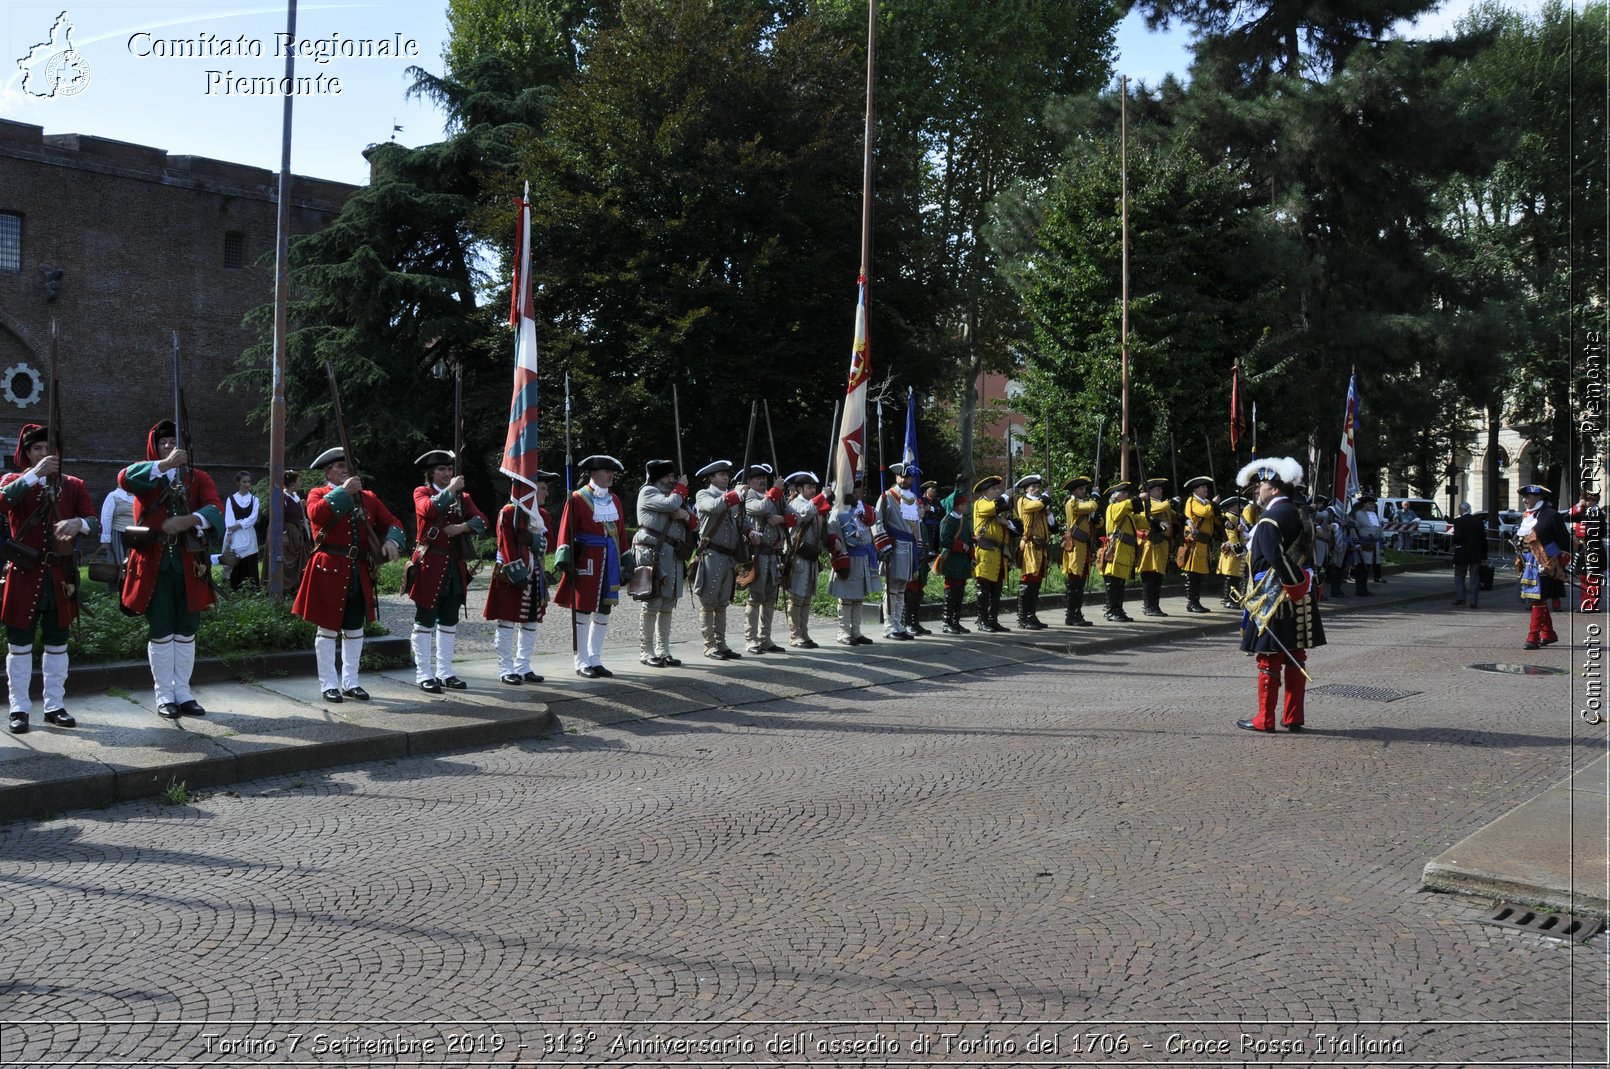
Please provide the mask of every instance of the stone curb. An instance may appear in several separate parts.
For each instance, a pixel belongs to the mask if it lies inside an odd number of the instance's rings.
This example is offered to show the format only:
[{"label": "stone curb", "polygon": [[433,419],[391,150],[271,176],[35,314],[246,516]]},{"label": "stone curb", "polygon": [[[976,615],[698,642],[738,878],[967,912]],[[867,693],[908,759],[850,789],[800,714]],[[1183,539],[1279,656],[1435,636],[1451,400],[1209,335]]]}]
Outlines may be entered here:
[{"label": "stone curb", "polygon": [[[611,680],[586,684],[586,691],[544,691],[540,710],[527,713],[506,700],[483,701],[496,690],[476,690],[474,699],[396,700],[381,713],[354,712],[342,738],[233,749],[231,739],[196,736],[205,751],[134,769],[41,752],[24,759],[24,781],[0,785],[0,819],[13,819],[69,809],[99,806],[160,794],[172,780],[193,788],[211,788],[257,778],[367,761],[503,744],[562,731],[566,717],[588,726],[722,709],[990,669],[1066,655],[1110,652],[1223,633],[1236,624],[1239,614],[1219,610],[1210,618],[1180,616],[1089,628],[968,636],[962,644],[931,636],[916,643],[881,642],[852,662],[838,662],[836,647],[826,646],[803,665],[774,658],[711,670],[646,676],[634,671]],[[1373,608],[1447,596],[1440,591],[1402,596],[1385,594],[1368,605]],[[498,714],[455,724],[449,715],[488,711]],[[650,696],[660,709],[633,706]],[[406,651],[406,639],[386,640]],[[1359,610],[1331,605],[1340,615]],[[384,725],[371,722],[377,714],[385,717]]]}]

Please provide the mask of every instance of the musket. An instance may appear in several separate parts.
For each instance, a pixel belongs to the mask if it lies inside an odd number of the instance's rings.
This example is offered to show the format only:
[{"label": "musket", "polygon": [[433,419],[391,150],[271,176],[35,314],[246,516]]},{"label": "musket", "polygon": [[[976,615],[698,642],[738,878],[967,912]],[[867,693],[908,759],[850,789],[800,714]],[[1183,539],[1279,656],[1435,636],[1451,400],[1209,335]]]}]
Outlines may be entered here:
[{"label": "musket", "polygon": [[[191,513],[188,488],[193,476],[193,445],[184,393],[182,386],[179,337],[176,330],[171,332],[173,361],[175,447],[185,452],[186,462],[171,484],[169,516],[185,516]],[[183,548],[194,553],[207,553],[208,547],[194,527],[183,533]],[[212,579],[210,564],[204,569],[206,582],[211,583]]]},{"label": "musket", "polygon": [[[784,538],[785,551],[779,564],[779,595],[785,594],[784,590],[797,546],[797,540],[792,539],[785,529]],[[762,403],[767,432],[774,477],[780,478],[780,468],[777,461],[778,455],[776,450],[773,429],[769,411],[769,400],[763,400]],[[786,502],[782,508],[787,509]]]},{"label": "musket", "polygon": [[[840,402],[835,400],[831,422],[826,464],[822,474],[823,480],[822,487],[825,491],[827,480],[834,479],[834,464],[836,449],[838,441]],[[842,495],[842,489],[836,492]]]},{"label": "musket", "polygon": [[[50,364],[47,389],[47,454],[57,458],[58,464],[57,472],[50,477],[45,488],[44,500],[50,501],[48,520],[47,544],[55,547],[59,556],[70,556],[76,546],[76,538],[66,541],[66,554],[57,543],[54,526],[60,518],[61,464],[63,457],[59,387],[59,378],[56,372],[58,361],[57,324],[54,317],[51,322],[51,341]],[[69,582],[69,589],[76,601],[78,585],[76,577]]]},{"label": "musket", "polygon": [[572,448],[570,380],[568,370],[564,377],[565,456],[566,454],[565,481],[567,500],[572,490],[572,474],[574,467],[574,460]]},{"label": "musket", "polygon": [[[381,538],[374,530],[363,504],[361,494],[354,502],[353,520],[355,532],[365,556],[371,566],[372,574],[376,574],[386,560]],[[339,388],[335,370],[332,362],[326,359],[325,363],[331,394],[332,412],[349,479],[359,474],[341,404]]]},{"label": "musket", "polygon": [[[464,428],[462,406],[462,365],[456,360],[453,365],[454,375],[454,414],[455,430],[452,471],[455,478],[462,476],[462,457],[464,446]],[[472,572],[479,567],[478,556],[473,532],[465,531],[453,540],[460,559]],[[461,524],[465,522],[467,511],[463,504],[464,493],[460,490],[449,510],[449,521]]]},{"label": "musket", "polygon": [[876,403],[878,447],[878,456],[880,483],[880,495],[887,490],[887,468],[884,447],[883,418],[883,406],[880,398]]},{"label": "musket", "polygon": [[673,413],[675,436],[676,455],[679,478],[685,478],[687,474],[683,458],[682,436],[680,422],[678,393],[676,385],[672,383],[673,399]]},{"label": "musket", "polygon": [[1209,465],[1210,477],[1213,481],[1215,493],[1218,493],[1216,478],[1214,467],[1213,450],[1211,444],[1211,438],[1208,432],[1204,431],[1204,440],[1207,451],[1207,456]]},{"label": "musket", "polygon": [[1094,491],[1098,498],[1105,493],[1105,489],[1101,481],[1101,466],[1104,429],[1108,418],[1104,415],[1098,425],[1098,431],[1095,455],[1094,484]]}]

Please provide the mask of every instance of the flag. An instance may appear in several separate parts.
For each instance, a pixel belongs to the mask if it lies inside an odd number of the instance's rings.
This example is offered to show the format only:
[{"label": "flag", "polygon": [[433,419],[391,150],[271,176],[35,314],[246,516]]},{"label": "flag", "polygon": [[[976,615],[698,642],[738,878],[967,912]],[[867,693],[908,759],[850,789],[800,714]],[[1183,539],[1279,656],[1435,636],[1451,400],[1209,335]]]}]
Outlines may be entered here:
[{"label": "flag", "polygon": [[1337,500],[1350,501],[1360,493],[1355,448],[1355,435],[1359,401],[1356,384],[1356,371],[1350,377],[1345,406],[1343,428],[1336,463],[1333,493]]},{"label": "flag", "polygon": [[1236,360],[1233,366],[1229,426],[1229,437],[1233,454],[1237,449],[1239,440],[1246,430],[1246,424],[1242,409],[1242,403],[1240,386],[1241,372],[1239,360]]},{"label": "flag", "polygon": [[853,491],[855,472],[864,469],[866,430],[866,405],[870,375],[870,362],[867,315],[867,278],[863,275],[858,278],[858,297],[853,344],[844,410],[841,417],[838,435],[839,446],[835,453],[832,476],[838,502],[843,503]]},{"label": "flag", "polygon": [[518,201],[516,247],[512,290],[510,323],[515,329],[515,365],[509,423],[500,469],[512,479],[511,498],[534,518],[537,510],[536,495],[539,467],[538,434],[538,362],[530,264],[529,201],[523,198]]},{"label": "flag", "polygon": [[902,454],[902,462],[909,470],[914,467],[920,467],[918,460],[916,410],[914,394],[914,389],[908,386],[908,401],[906,413],[905,434],[905,441]]}]

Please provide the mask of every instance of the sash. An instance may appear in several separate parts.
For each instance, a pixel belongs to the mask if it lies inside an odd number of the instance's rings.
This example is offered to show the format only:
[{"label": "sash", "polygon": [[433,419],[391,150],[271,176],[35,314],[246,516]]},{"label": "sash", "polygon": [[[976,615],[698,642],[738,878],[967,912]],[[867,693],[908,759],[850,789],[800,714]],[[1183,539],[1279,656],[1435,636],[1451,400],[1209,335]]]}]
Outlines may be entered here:
[{"label": "sash", "polygon": [[586,532],[579,532],[574,537],[576,544],[591,548],[604,548],[603,592],[607,596],[612,596],[620,587],[620,562],[619,551],[613,539],[606,536],[597,535]]}]

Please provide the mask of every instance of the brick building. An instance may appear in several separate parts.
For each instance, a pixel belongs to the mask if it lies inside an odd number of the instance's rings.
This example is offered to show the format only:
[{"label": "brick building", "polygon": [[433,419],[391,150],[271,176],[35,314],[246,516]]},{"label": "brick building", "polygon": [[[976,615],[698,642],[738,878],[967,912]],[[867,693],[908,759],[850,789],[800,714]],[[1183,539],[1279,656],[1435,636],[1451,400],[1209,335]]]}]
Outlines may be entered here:
[{"label": "brick building", "polygon": [[[123,465],[144,457],[144,439],[151,424],[172,412],[172,334],[177,331],[197,460],[228,492],[230,470],[267,471],[267,432],[245,418],[259,398],[219,389],[244,349],[258,340],[242,319],[249,310],[272,301],[278,177],[271,171],[78,134],[44,135],[41,127],[0,120],[0,453],[9,460],[21,425],[45,420],[44,384],[50,360],[50,323],[57,322],[65,453],[70,471],[84,478],[98,501]],[[355,186],[295,176],[290,217],[293,236],[316,231],[331,222]]]}]

